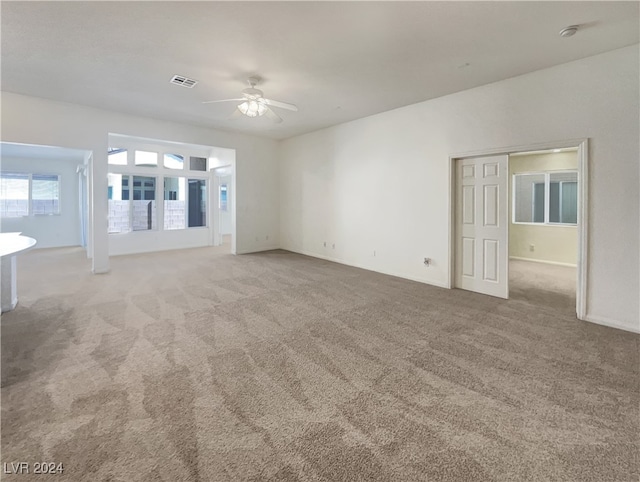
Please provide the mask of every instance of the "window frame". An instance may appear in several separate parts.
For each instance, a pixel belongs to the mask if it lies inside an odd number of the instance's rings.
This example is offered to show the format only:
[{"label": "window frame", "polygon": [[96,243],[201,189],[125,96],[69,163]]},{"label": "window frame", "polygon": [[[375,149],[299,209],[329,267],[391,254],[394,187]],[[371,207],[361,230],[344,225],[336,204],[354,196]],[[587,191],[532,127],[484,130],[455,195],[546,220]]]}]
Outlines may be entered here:
[{"label": "window frame", "polygon": [[[228,183],[222,183],[217,187],[219,187],[218,198],[218,209],[221,211],[228,212],[229,197],[229,192]],[[223,191],[224,193],[224,200],[223,197]]]},{"label": "window frame", "polygon": [[[170,150],[165,149],[159,152],[162,156],[162,164],[161,168],[169,171],[181,173],[187,171],[186,166],[186,160],[184,156],[184,151],[178,149]],[[171,168],[166,166],[165,164],[167,156],[178,156],[182,157],[182,164],[180,168]]]},{"label": "window frame", "polygon": [[[211,198],[210,194],[211,184],[211,172],[210,167],[211,157],[209,152],[181,147],[166,146],[141,142],[122,142],[118,140],[113,142],[118,148],[127,150],[127,163],[122,165],[108,164],[108,173],[130,176],[130,183],[133,183],[133,176],[152,177],[156,179],[155,186],[156,218],[153,223],[154,229],[133,231],[133,202],[129,208],[129,230],[117,233],[109,233],[109,235],[124,235],[134,233],[169,231],[178,231],[200,229],[210,229]],[[187,185],[185,196],[185,228],[168,230],[164,229],[164,178],[185,177]],[[204,180],[206,188],[206,223],[202,226],[188,227],[188,218],[189,194],[188,179]],[[144,165],[135,165],[135,151],[157,152],[158,156],[158,164],[154,166]],[[181,155],[184,160],[183,169],[173,169],[164,166],[164,155]],[[200,157],[206,160],[205,171],[192,171],[188,162],[191,157]],[[133,186],[130,186],[130,201],[133,201]]]},{"label": "window frame", "polygon": [[[210,182],[209,178],[193,176],[189,174],[186,177],[185,214],[186,222],[185,229],[208,229],[210,224],[211,209],[210,208]],[[200,181],[204,181],[205,191],[205,223],[201,226],[189,226],[189,221],[190,191],[189,184],[191,180]],[[201,173],[205,171],[197,171]]]},{"label": "window frame", "polygon": [[[36,172],[12,171],[0,171],[0,177],[6,174],[20,175],[28,177],[28,205],[28,210],[26,215],[16,216],[15,217],[5,216],[0,211],[0,218],[5,220],[26,218],[31,217],[39,217],[62,216],[62,175],[58,173]],[[58,209],[56,213],[40,214],[33,213],[33,175],[38,176],[54,176],[57,178],[58,188]]]},{"label": "window frame", "polygon": [[[553,181],[560,184],[559,191],[560,198],[559,201],[559,208],[561,214],[562,202],[562,183],[567,182],[576,182],[578,189],[576,195],[577,221],[580,219],[580,211],[579,174],[577,169],[559,169],[561,170],[537,171],[525,171],[512,174],[511,185],[511,223],[519,225],[576,227],[579,222],[573,223],[550,222],[550,194],[551,174],[576,174],[576,181]],[[544,175],[544,222],[539,222],[532,221],[530,222],[516,221],[516,177],[526,175]],[[534,219],[536,192],[535,188],[536,184],[543,184],[540,182],[532,182],[532,219]]]},{"label": "window frame", "polygon": [[[180,175],[172,176],[163,176],[162,179],[162,229],[164,231],[181,231],[189,228],[188,225],[188,215],[186,211],[183,220],[183,226],[178,228],[166,228],[165,209],[165,203],[168,201],[178,201],[178,197],[180,185],[180,181],[183,180],[184,198],[185,206],[188,206],[188,178],[184,175],[184,171],[172,170]],[[167,179],[176,179],[178,182],[178,191],[176,191],[176,199],[165,199],[165,183]]]}]

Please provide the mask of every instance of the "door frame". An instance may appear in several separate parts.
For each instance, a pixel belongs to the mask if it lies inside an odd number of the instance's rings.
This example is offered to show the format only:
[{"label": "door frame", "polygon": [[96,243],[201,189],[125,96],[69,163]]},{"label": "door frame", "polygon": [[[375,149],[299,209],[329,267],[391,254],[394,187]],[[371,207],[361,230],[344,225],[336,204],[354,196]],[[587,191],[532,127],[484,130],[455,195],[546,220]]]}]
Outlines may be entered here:
[{"label": "door frame", "polygon": [[[449,243],[449,277],[447,287],[451,289],[455,287],[456,231],[456,216],[455,218],[457,181],[455,167],[458,159],[492,156],[497,155],[509,155],[524,152],[577,147],[578,175],[578,247],[576,294],[576,314],[578,319],[586,320],[587,309],[588,277],[588,195],[589,179],[588,174],[589,138],[581,138],[524,145],[512,146],[454,154],[449,156],[449,177],[450,195],[448,200],[449,216]],[[507,268],[509,260],[507,251]]]},{"label": "door frame", "polygon": [[231,193],[231,199],[227,198],[231,206],[231,254],[236,254],[236,221],[235,198],[235,169],[233,164],[226,164],[210,168],[211,180],[210,198],[211,214],[210,218],[212,228],[210,242],[211,246],[218,246],[222,244],[220,228],[219,193],[220,181],[216,171],[223,169],[230,169],[231,185],[230,187]]}]

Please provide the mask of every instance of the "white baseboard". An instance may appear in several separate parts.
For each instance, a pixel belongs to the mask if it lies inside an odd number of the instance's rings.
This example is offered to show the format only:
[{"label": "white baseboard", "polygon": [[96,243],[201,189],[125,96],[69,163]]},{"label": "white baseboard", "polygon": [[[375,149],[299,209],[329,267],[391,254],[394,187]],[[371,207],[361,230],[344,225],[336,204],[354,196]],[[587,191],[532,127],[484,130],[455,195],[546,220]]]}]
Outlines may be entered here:
[{"label": "white baseboard", "polygon": [[250,254],[260,252],[275,250],[282,249],[277,245],[272,245],[270,246],[264,246],[247,249],[236,249],[236,253],[235,254],[239,255],[246,254]]},{"label": "white baseboard", "polygon": [[543,260],[533,259],[529,258],[519,257],[510,256],[509,259],[515,260],[532,262],[559,266],[572,267],[576,268],[577,264],[566,263],[558,262]]},{"label": "white baseboard", "polygon": [[602,317],[587,315],[585,317],[585,321],[597,324],[630,332],[640,334],[640,327],[636,326],[636,327],[614,320]]},{"label": "white baseboard", "polygon": [[442,288],[449,289],[449,286],[445,283],[441,283],[434,281],[429,281],[401,273],[389,272],[384,270],[374,269],[370,267],[347,262],[340,259],[306,251],[299,251],[289,248],[280,248],[291,252],[332,262],[369,271],[400,278],[425,284]]}]

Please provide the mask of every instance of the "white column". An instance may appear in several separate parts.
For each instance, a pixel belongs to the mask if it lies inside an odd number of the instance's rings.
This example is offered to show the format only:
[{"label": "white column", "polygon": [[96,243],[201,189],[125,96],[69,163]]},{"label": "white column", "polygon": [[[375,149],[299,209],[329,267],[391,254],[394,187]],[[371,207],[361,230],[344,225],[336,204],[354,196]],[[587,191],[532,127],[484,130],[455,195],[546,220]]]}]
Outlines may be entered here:
[{"label": "white column", "polygon": [[3,256],[1,259],[0,271],[1,270],[0,288],[1,296],[1,310],[3,313],[12,310],[16,307],[18,299],[17,294],[16,267],[16,255],[12,256]]},{"label": "white column", "polygon": [[91,193],[90,206],[92,222],[92,234],[91,232],[93,253],[92,264],[92,272],[95,274],[105,273],[109,271],[109,250],[108,227],[108,170],[107,157],[108,139],[106,135],[104,139],[93,153],[91,175]]}]

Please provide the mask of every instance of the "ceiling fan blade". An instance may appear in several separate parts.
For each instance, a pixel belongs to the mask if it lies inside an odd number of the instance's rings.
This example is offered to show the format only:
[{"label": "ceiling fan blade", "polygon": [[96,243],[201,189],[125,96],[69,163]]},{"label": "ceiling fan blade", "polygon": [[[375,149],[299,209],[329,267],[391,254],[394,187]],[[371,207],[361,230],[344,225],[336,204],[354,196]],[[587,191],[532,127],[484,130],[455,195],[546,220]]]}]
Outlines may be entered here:
[{"label": "ceiling fan blade", "polygon": [[298,107],[292,104],[278,101],[264,98],[265,103],[268,105],[288,110],[294,111],[298,112]]},{"label": "ceiling fan blade", "polygon": [[242,117],[243,116],[242,112],[238,109],[236,108],[232,114],[228,117],[228,120],[236,120]]},{"label": "ceiling fan blade", "polygon": [[236,101],[241,101],[246,100],[243,98],[238,98],[234,99],[230,99],[216,100],[201,102],[204,104],[216,103]]},{"label": "ceiling fan blade", "polygon": [[271,109],[267,109],[264,115],[275,123],[279,123],[283,122],[283,119]]}]

